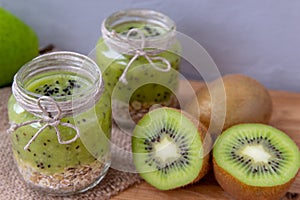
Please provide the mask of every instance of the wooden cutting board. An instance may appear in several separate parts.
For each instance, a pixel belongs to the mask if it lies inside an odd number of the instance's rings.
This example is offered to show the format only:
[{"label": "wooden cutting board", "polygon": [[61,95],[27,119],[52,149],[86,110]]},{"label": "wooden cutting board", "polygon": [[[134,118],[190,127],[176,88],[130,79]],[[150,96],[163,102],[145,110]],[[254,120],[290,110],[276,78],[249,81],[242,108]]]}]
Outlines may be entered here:
[{"label": "wooden cutting board", "polygon": [[[159,191],[145,182],[139,185],[134,186],[114,197],[111,199],[118,200],[130,200],[135,199],[144,200],[148,200],[183,199],[188,200],[192,199],[215,200],[227,200],[231,199],[216,182],[211,171],[206,177],[199,182],[193,185],[178,189],[169,191]],[[297,144],[300,148],[300,93],[295,93],[283,91],[270,91],[273,102],[273,112],[271,120],[271,125],[287,133]],[[187,100],[191,98],[186,82],[181,82],[179,93],[182,96]],[[288,191],[292,193],[300,193],[300,173],[299,173],[294,183]],[[192,87],[194,90],[198,89],[204,84],[196,81],[190,81]]]}]

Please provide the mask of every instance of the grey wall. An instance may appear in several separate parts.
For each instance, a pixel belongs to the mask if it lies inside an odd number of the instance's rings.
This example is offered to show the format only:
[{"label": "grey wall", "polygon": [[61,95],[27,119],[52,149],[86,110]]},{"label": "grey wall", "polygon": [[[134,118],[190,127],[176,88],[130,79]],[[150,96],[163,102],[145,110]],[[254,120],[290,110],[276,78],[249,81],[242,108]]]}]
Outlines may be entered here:
[{"label": "grey wall", "polygon": [[[222,74],[233,73],[243,73],[251,76],[259,80],[269,88],[291,90],[300,92],[300,0],[294,0],[219,0],[113,0],[107,1],[91,0],[0,0],[0,6],[9,10],[18,16],[35,29],[39,36],[41,45],[52,43],[60,49],[76,51],[87,55],[94,47],[96,42],[101,35],[100,30],[100,24],[105,17],[118,10],[130,8],[148,8],[163,12],[171,17],[177,23],[178,31],[186,34],[202,44],[215,61]],[[184,73],[191,78],[196,78],[191,71],[185,68]]]}]

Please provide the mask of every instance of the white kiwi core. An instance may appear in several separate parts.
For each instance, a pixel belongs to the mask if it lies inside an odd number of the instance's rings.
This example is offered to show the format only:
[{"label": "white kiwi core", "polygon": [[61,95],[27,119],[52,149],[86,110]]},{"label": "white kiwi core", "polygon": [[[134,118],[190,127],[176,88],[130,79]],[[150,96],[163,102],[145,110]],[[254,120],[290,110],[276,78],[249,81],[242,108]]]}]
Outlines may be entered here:
[{"label": "white kiwi core", "polygon": [[171,162],[170,163],[176,160],[181,156],[178,149],[176,144],[171,140],[174,140],[166,136],[162,138],[160,142],[154,144],[154,154],[157,159],[160,160],[165,163],[167,162]]},{"label": "white kiwi core", "polygon": [[254,162],[262,162],[267,163],[269,159],[271,156],[264,148],[262,145],[252,145],[250,146],[246,146],[242,151],[243,154],[248,156],[252,158]]}]

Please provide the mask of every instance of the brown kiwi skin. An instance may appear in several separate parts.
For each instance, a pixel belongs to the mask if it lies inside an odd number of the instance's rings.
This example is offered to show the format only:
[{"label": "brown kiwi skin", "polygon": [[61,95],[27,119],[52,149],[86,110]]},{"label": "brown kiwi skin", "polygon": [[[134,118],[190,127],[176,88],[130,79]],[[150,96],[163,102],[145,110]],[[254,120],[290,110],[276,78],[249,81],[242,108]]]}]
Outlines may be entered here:
[{"label": "brown kiwi skin", "polygon": [[286,193],[291,185],[294,181],[296,177],[296,176],[288,182],[284,184],[276,186],[270,187],[266,187],[252,186],[244,184],[224,170],[224,169],[217,164],[214,158],[213,159],[213,168],[216,180],[223,189],[233,197],[238,200],[280,200]]},{"label": "brown kiwi skin", "polygon": [[210,152],[212,148],[212,144],[213,144],[211,136],[208,132],[206,127],[200,122],[195,118],[188,113],[182,110],[178,110],[178,109],[164,107],[163,108],[176,110],[176,111],[181,113],[191,121],[198,130],[200,137],[202,141],[204,153],[203,155],[204,155],[202,167],[198,175],[192,182],[187,185],[192,184],[197,182],[207,174],[211,168],[210,156]]},{"label": "brown kiwi skin", "polygon": [[[232,75],[227,75],[222,78],[224,85],[226,96],[226,113],[225,122],[223,127],[223,131],[232,126],[237,124],[244,123],[259,123],[268,124],[272,113],[272,100],[268,91],[263,85],[256,80],[247,76],[240,74],[230,74]],[[199,115],[197,112],[198,104],[200,111],[200,115],[199,120],[207,127],[211,126],[210,125],[211,115],[211,109],[213,106],[217,113],[225,109],[219,106],[217,101],[222,99],[224,99],[218,91],[224,88],[220,84],[221,81],[218,79],[210,83],[209,83],[213,91],[216,96],[217,100],[215,105],[212,105],[211,97],[207,86],[204,86],[196,92],[197,97],[188,103],[183,109],[195,116]],[[218,99],[218,95],[220,96]]]}]

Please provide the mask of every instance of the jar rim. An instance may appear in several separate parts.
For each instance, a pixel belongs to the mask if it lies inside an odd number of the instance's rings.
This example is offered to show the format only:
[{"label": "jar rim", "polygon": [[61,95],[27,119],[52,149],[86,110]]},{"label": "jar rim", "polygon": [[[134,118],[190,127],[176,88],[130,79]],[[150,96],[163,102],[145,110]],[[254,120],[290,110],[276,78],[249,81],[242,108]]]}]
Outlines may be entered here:
[{"label": "jar rim", "polygon": [[[145,9],[130,9],[118,11],[112,14],[103,20],[101,27],[102,36],[106,44],[110,47],[116,51],[121,53],[128,54],[130,50],[141,49],[157,49],[162,51],[167,50],[176,42],[176,26],[173,20],[166,15],[157,11]],[[146,37],[143,35],[139,35],[142,37],[133,38],[129,38],[129,34],[125,35],[115,32],[114,27],[122,23],[137,22],[144,22],[154,24],[164,29],[163,33],[156,36],[150,37]],[[139,30],[131,29],[136,32]]]},{"label": "jar rim", "polygon": [[174,21],[166,15],[160,12],[148,9],[126,9],[128,10],[124,10],[118,11],[112,14],[105,19],[104,18],[103,24],[103,28],[104,28],[108,31],[112,31],[112,28],[120,23],[115,24],[118,20],[123,19],[126,17],[132,17],[131,21],[128,18],[126,22],[137,21],[138,18],[147,22],[152,22],[156,21],[157,23],[155,24],[159,25],[158,24],[165,28],[166,28],[166,34],[169,34],[168,33],[176,30],[176,26]]},{"label": "jar rim", "polygon": [[[91,58],[77,53],[65,51],[58,51],[60,52],[55,52],[44,54],[35,58],[24,65],[17,73],[14,78],[12,89],[13,94],[20,106],[27,111],[37,116],[42,116],[44,113],[41,106],[47,106],[49,113],[61,113],[62,116],[68,116],[80,113],[93,107],[99,100],[104,89],[104,86],[101,72],[98,66]],[[85,88],[74,94],[68,94],[64,96],[49,96],[29,91],[26,87],[26,84],[30,84],[30,81],[41,78],[50,72],[54,72],[53,75],[56,75],[61,72],[68,74],[72,73],[76,76],[84,78],[84,81],[90,81]]]},{"label": "jar rim", "polygon": [[[79,93],[72,96],[74,98],[84,95],[81,93],[92,93],[95,89],[97,84],[100,88],[103,83],[101,71],[99,69],[97,64],[90,58],[81,54],[73,52],[67,51],[55,51],[57,52],[52,52],[38,56],[33,59],[22,66],[16,74],[14,80],[21,90],[23,92],[27,95],[29,95],[34,98],[38,98],[43,95],[27,90],[25,86],[26,81],[24,79],[28,79],[35,76],[40,73],[45,73],[55,68],[47,65],[44,67],[49,67],[49,69],[44,68],[38,63],[45,62],[49,62],[56,61],[67,62],[73,60],[77,60],[78,64],[82,63],[82,66],[86,66],[90,67],[94,72],[89,74],[93,76],[93,83]],[[51,97],[56,100],[61,100],[66,97]],[[60,70],[67,72],[67,68]],[[57,70],[58,68],[61,66],[57,66]]]}]

